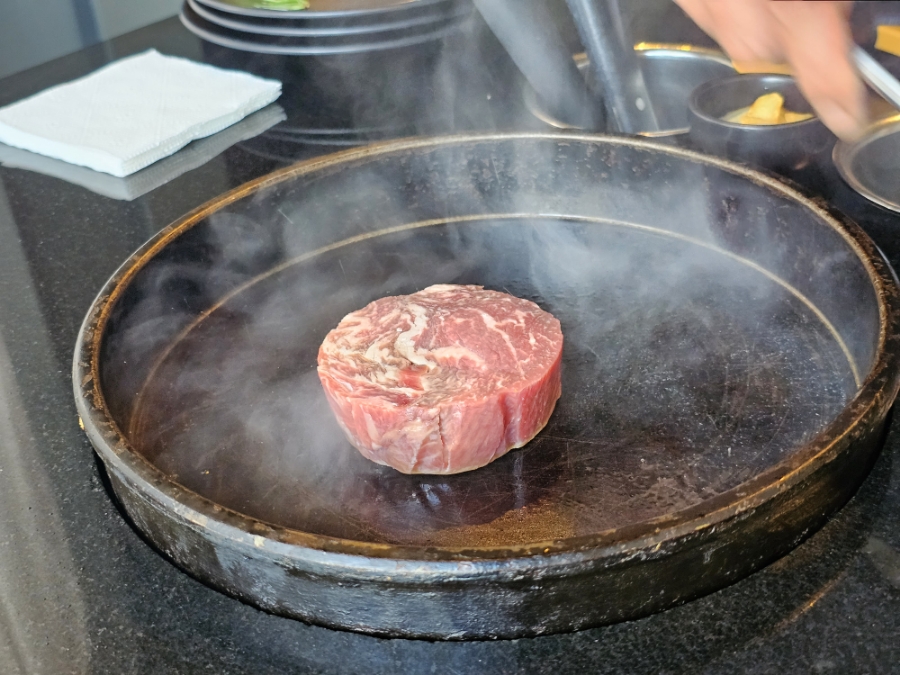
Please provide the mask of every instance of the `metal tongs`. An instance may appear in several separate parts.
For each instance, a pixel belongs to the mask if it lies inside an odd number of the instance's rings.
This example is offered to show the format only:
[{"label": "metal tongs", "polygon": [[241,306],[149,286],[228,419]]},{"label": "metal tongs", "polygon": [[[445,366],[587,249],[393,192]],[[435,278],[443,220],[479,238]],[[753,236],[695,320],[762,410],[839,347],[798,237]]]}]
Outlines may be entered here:
[{"label": "metal tongs", "polygon": [[866,83],[875,91],[900,111],[900,82],[888,71],[861,47],[855,46],[852,51],[851,56],[858,71]]},{"label": "metal tongs", "polygon": [[626,26],[619,0],[566,0],[587,55],[593,79],[600,87],[606,111],[608,130],[632,134],[659,130],[658,124],[639,63],[633,48],[634,43]]}]

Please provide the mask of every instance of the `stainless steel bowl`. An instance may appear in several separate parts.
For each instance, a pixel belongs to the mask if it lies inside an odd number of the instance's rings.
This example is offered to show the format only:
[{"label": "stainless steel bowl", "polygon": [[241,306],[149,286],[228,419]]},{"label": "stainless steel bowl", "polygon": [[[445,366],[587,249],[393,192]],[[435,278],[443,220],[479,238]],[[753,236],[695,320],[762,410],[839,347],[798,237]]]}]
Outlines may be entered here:
[{"label": "stainless steel bowl", "polygon": [[[736,72],[730,60],[719,51],[689,45],[660,43],[639,43],[635,47],[660,128],[654,132],[640,132],[643,137],[664,137],[687,133],[689,129],[688,116],[688,101],[693,89],[711,80],[732,75]],[[523,95],[526,107],[536,117],[550,126],[560,129],[571,129],[578,128],[555,118],[534,90],[526,83]],[[587,57],[584,53],[573,56],[579,69],[587,77],[589,71]]]},{"label": "stainless steel bowl", "polygon": [[842,178],[857,192],[869,200],[887,209],[900,213],[900,131],[900,113],[879,121],[860,139],[854,142],[839,142],[834,146],[833,156],[835,164]]}]

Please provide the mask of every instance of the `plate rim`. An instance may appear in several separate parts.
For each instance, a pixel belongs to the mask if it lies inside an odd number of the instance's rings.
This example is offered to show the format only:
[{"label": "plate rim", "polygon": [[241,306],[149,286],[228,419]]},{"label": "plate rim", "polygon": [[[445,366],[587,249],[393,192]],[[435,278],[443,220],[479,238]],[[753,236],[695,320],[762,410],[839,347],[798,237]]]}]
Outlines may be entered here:
[{"label": "plate rim", "polygon": [[266,18],[315,19],[334,19],[354,16],[358,17],[407,11],[413,6],[417,7],[451,2],[454,0],[407,0],[392,6],[371,9],[318,11],[312,10],[279,10],[260,8],[244,8],[219,0],[201,0],[202,4],[221,11],[236,14]]},{"label": "plate rim", "polygon": [[466,16],[468,12],[459,10],[445,13],[432,13],[402,21],[384,22],[375,24],[345,27],[297,27],[287,26],[281,27],[243,23],[235,19],[216,15],[214,10],[203,4],[201,0],[185,0],[185,4],[197,15],[208,22],[230,30],[255,35],[263,35],[285,37],[347,37],[357,35],[376,35],[380,33],[411,28],[418,28],[432,24],[438,24]]},{"label": "plate rim", "polygon": [[[192,10],[185,4],[179,14],[179,19],[185,28],[200,38],[217,45],[237,50],[255,53],[288,56],[324,56],[362,53],[409,47],[450,36],[465,23],[466,19],[446,22],[437,29],[402,38],[372,42],[351,43],[333,46],[297,46],[270,44],[262,44],[218,34],[208,28],[198,25],[186,13]],[[262,37],[290,39],[290,36],[280,36],[266,35]],[[346,35],[334,36],[323,36],[324,39],[346,37]],[[233,30],[214,24],[210,24],[224,30]]]}]

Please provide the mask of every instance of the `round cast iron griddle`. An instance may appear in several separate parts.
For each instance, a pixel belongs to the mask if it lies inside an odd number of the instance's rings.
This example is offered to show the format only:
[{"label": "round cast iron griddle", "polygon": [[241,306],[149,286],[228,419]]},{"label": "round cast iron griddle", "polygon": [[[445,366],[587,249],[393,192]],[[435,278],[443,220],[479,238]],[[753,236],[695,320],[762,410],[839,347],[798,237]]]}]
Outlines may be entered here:
[{"label": "round cast iron griddle", "polygon": [[[875,458],[882,425],[897,388],[897,289],[889,268],[862,231],[776,181],[722,161],[637,140],[596,136],[502,135],[399,141],[305,162],[245,186],[187,215],[138,251],[105,286],[85,322],[76,352],[75,379],[78,408],[121,502],[138,527],[167,555],[205,582],[270,611],[328,625],[380,634],[446,638],[527,636],[636,617],[716,589],[765,564],[793,547],[851,495]],[[412,292],[434,283],[475,283],[531,299],[560,318],[565,338],[562,397],[548,425],[532,443],[477,471],[453,476],[407,476],[365,460],[341,437],[314,373],[317,349],[325,334],[348,312],[384,295]]]}]

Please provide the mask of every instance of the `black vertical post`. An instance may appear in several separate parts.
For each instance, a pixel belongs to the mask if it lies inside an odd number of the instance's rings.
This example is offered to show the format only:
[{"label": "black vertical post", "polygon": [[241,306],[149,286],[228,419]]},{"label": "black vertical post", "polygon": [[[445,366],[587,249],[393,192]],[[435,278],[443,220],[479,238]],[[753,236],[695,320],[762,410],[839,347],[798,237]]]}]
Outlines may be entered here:
[{"label": "black vertical post", "polygon": [[643,131],[655,131],[659,129],[638,61],[633,50],[633,42],[625,25],[619,0],[567,0],[568,4],[589,59],[594,81],[601,87],[610,129],[631,134]]}]

